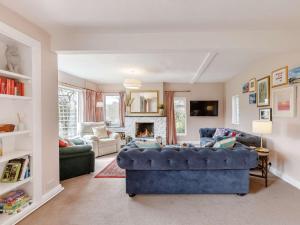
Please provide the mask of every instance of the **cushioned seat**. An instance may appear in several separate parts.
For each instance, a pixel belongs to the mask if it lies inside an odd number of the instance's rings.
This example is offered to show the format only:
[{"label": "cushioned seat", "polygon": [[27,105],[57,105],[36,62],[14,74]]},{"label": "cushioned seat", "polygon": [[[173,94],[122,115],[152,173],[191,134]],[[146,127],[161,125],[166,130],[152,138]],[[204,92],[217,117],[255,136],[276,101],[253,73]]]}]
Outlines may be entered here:
[{"label": "cushioned seat", "polygon": [[98,140],[100,145],[100,146],[104,146],[117,144],[117,140],[109,138],[103,138]]},{"label": "cushioned seat", "polygon": [[257,152],[246,146],[238,143],[234,148],[229,149],[219,148],[182,148],[178,147],[168,148],[138,148],[131,144],[122,149],[117,158],[117,162],[120,167],[126,170],[126,192],[130,195],[134,194],[185,193],[248,193],[249,189],[249,169],[257,166]]}]

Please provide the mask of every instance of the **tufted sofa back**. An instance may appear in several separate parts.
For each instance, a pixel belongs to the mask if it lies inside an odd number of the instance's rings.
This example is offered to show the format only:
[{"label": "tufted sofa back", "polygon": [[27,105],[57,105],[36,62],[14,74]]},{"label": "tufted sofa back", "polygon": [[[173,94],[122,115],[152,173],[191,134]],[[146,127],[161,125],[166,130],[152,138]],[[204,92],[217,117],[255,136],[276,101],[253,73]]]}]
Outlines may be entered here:
[{"label": "tufted sofa back", "polygon": [[129,170],[208,170],[231,169],[249,169],[257,166],[257,160],[258,156],[256,151],[246,147],[237,147],[233,149],[216,149],[212,150],[211,148],[173,148],[151,149],[145,149],[128,147],[124,147],[117,157],[117,163],[121,168]]},{"label": "tufted sofa back", "polygon": [[216,128],[201,128],[199,129],[200,137],[207,137],[212,138],[216,130]]},{"label": "tufted sofa back", "polygon": [[81,122],[79,125],[79,135],[82,137],[86,135],[93,135],[93,131],[92,128],[95,127],[105,126],[105,122]]},{"label": "tufted sofa back", "polygon": [[[244,132],[237,130],[229,129],[227,130],[235,131],[238,135],[236,139],[237,139],[237,141],[245,145],[250,146],[254,146],[259,147],[260,145],[260,137]],[[201,128],[199,131],[200,135],[200,138],[206,137],[208,138],[212,138],[216,130],[216,128]]]}]

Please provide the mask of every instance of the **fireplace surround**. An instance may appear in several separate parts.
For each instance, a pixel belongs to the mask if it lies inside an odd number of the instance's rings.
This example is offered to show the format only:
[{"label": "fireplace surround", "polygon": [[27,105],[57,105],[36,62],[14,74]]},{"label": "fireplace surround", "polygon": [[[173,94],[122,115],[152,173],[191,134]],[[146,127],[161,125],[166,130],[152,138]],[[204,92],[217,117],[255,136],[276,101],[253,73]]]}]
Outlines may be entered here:
[{"label": "fireplace surround", "polygon": [[136,123],[154,123],[153,132],[154,133],[152,137],[148,137],[147,139],[151,139],[155,140],[156,137],[159,136],[162,138],[162,143],[166,145],[166,117],[158,116],[125,116],[125,125],[124,130],[127,137],[129,136],[133,138],[137,138],[136,135]]}]

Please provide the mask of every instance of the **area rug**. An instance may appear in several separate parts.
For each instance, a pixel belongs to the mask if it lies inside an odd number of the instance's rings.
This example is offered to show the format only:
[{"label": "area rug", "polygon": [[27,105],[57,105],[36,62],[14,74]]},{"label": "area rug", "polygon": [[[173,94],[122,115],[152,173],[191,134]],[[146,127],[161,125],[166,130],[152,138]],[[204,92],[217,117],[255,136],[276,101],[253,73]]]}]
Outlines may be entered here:
[{"label": "area rug", "polygon": [[126,178],[126,175],[125,170],[120,168],[117,164],[116,159],[114,159],[111,163],[107,165],[104,169],[95,176],[95,178]]}]

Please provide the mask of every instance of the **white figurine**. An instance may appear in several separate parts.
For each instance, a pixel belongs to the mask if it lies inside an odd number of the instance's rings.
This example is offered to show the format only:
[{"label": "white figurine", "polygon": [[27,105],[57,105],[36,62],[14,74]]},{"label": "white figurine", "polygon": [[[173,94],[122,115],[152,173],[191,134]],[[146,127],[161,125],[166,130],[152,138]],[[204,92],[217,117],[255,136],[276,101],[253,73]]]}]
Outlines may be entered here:
[{"label": "white figurine", "polygon": [[19,52],[17,46],[9,45],[8,44],[5,53],[6,58],[7,62],[7,66],[8,70],[12,72],[18,73],[22,72],[20,70],[20,57]]}]

